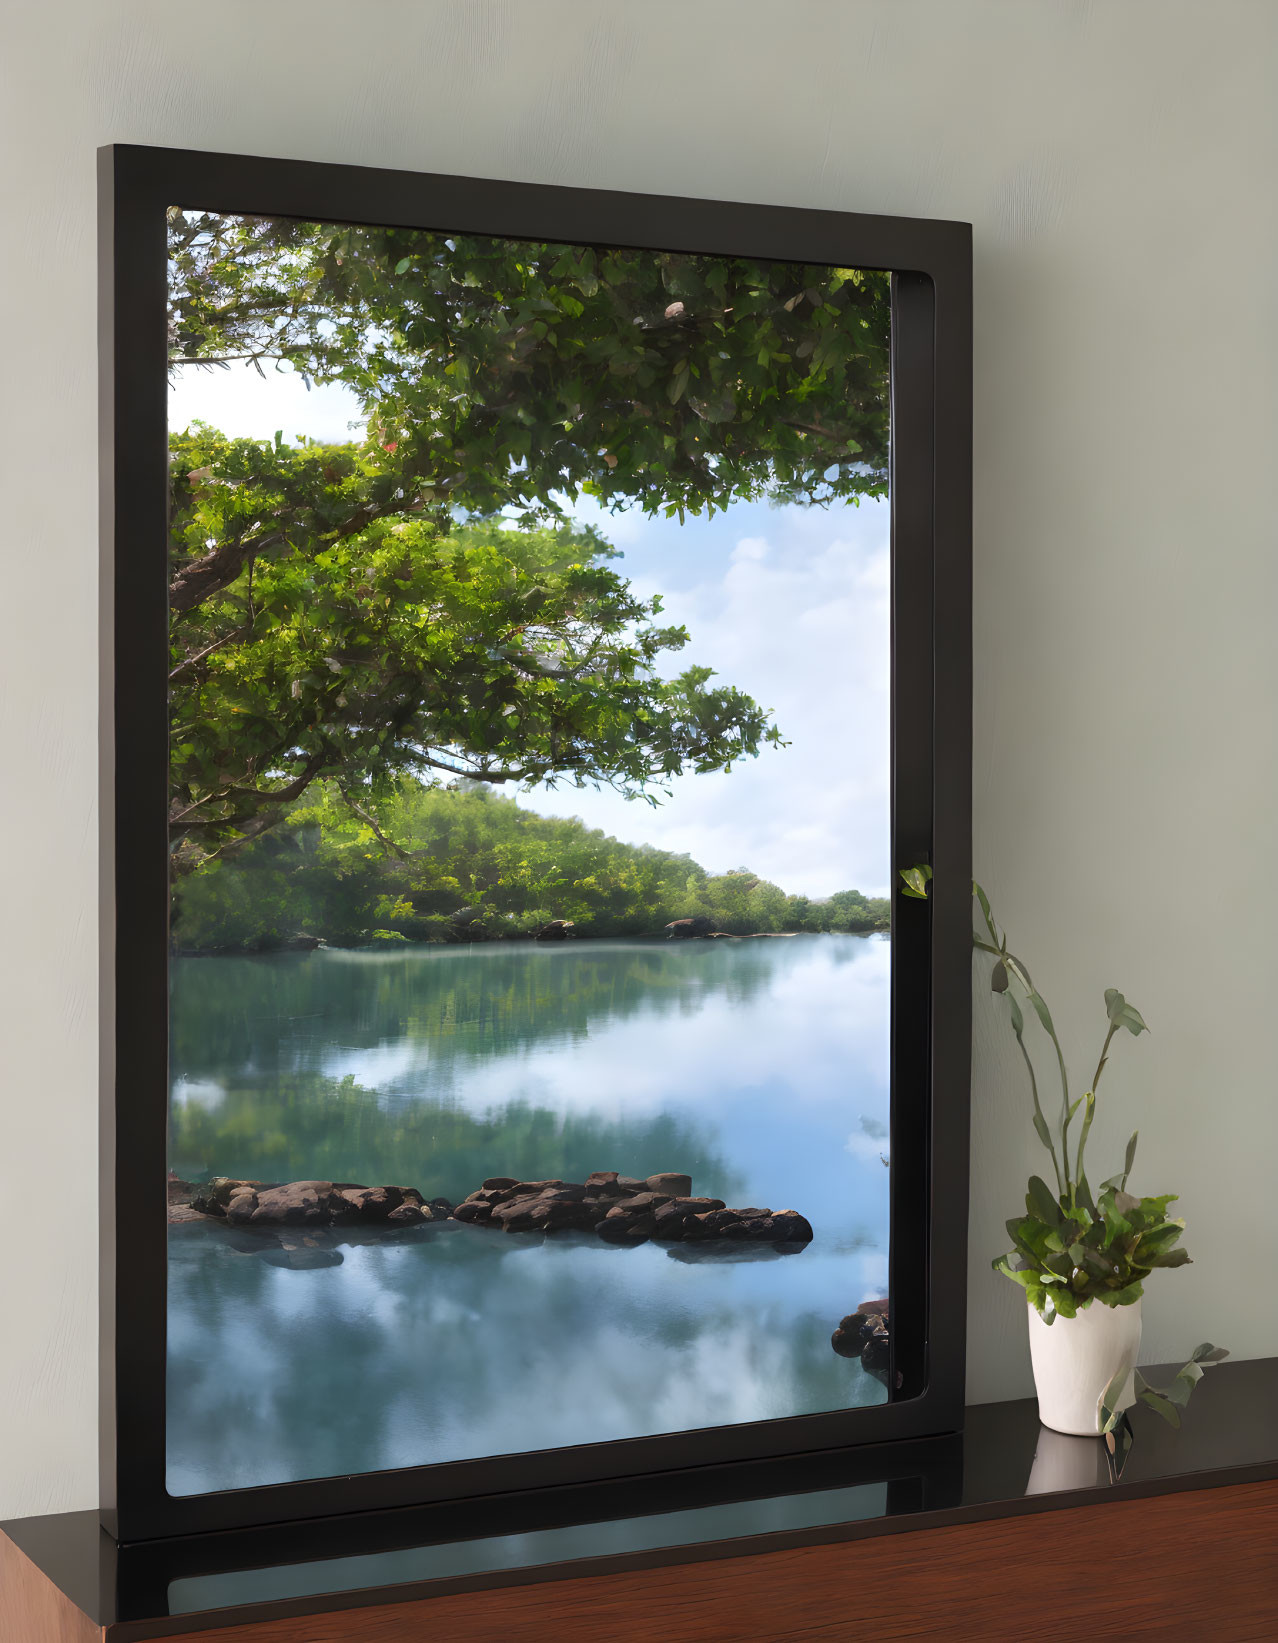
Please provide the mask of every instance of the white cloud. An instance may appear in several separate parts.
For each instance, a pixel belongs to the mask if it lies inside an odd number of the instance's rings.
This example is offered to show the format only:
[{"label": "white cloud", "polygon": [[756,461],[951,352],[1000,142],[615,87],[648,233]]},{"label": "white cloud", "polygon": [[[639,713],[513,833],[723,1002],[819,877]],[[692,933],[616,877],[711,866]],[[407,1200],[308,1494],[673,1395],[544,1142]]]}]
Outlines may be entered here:
[{"label": "white cloud", "polygon": [[[728,551],[706,554],[717,574],[671,592],[665,575],[648,571],[643,536],[627,545],[624,569],[645,596],[665,586],[663,620],[688,627],[691,643],[669,663],[672,669],[703,662],[772,711],[789,747],[765,750],[728,773],[683,776],[672,783],[672,796],[655,809],[604,791],[560,789],[522,796],[520,801],[544,814],[572,814],[619,837],[689,854],[713,872],[744,865],[791,891],[822,897],[845,887],[882,893],[889,878],[889,560],[886,507],[868,506],[825,515],[791,508],[770,511],[768,536],[739,537]],[[698,549],[696,525],[685,528],[690,556]]]},{"label": "white cloud", "polygon": [[278,429],[290,445],[299,433],[321,442],[342,443],[361,435],[351,431],[350,423],[358,423],[362,434],[363,412],[354,392],[340,384],[316,385],[308,391],[300,375],[264,366],[261,378],[249,363],[236,363],[223,368],[203,370],[187,366],[179,371],[169,393],[169,426],[179,432],[196,420],[206,422],[229,436],[271,440]]}]

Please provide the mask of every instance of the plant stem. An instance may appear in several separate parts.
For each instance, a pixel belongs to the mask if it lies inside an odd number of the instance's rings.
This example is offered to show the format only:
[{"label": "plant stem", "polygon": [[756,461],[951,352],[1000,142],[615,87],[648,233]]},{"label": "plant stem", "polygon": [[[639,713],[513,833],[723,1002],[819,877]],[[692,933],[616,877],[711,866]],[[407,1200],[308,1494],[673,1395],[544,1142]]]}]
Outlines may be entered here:
[{"label": "plant stem", "polygon": [[[1054,1028],[1045,1021],[1035,1005],[1035,1011],[1053,1043],[1056,1054],[1062,1090],[1061,1132],[1062,1156],[1067,1171],[1062,1192],[1072,1185],[1068,1176],[1069,1161],[1067,1140],[1069,1123],[1069,1094],[1068,1077],[1062,1049]],[[1038,999],[1051,1021],[1050,1013],[1033,984],[1028,971],[1023,962],[1010,953],[1002,953],[1004,961],[1021,982],[1031,1000]]]},{"label": "plant stem", "polygon": [[[1047,1138],[1045,1143],[1051,1156],[1059,1193],[1063,1196],[1067,1185],[1067,1174],[1063,1175],[1040,1102],[1033,1063],[1021,1033],[1017,1030],[1016,1037],[1029,1074],[1035,1114],[1042,1126],[1042,1132]],[[1023,964],[999,948],[982,941],[974,933],[973,942],[975,948],[995,955],[1003,960],[1017,977],[1028,994],[1034,990]],[[1068,1157],[1066,1153],[1065,1160],[1068,1167]]]},{"label": "plant stem", "polygon": [[1091,1092],[1094,1096],[1100,1080],[1104,1066],[1106,1065],[1109,1046],[1118,1028],[1118,1023],[1111,1023],[1104,1043],[1099,1061],[1092,1081]]}]

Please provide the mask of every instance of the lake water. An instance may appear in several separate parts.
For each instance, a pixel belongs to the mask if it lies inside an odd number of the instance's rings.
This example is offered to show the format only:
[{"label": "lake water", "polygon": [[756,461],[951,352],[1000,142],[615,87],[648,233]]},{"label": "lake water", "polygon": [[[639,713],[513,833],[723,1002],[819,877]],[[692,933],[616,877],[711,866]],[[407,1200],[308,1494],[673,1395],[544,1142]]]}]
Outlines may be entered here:
[{"label": "lake water", "polygon": [[171,1165],[179,1175],[391,1182],[458,1201],[491,1175],[579,1180],[592,1170],[689,1172],[695,1193],[805,1214],[815,1238],[797,1254],[739,1248],[727,1257],[659,1243],[619,1249],[585,1234],[513,1235],[452,1223],[336,1241],[300,1270],[277,1245],[203,1224],[170,1229],[168,1479],[173,1494],[189,1494],[752,1421],[883,1402],[883,1386],[829,1346],[833,1326],[862,1300],[887,1293],[890,945],[885,937],[801,936],[738,942],[589,941],[177,959],[173,964]]}]

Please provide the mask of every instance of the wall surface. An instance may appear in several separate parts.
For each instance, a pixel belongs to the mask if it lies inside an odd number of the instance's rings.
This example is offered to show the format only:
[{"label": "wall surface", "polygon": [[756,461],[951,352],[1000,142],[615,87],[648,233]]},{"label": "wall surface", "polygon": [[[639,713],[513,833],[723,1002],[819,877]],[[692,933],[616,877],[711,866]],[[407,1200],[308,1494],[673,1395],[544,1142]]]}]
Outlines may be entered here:
[{"label": "wall surface", "polygon": [[[1268,863],[1278,781],[1274,440],[1278,425],[1275,329],[1278,10],[1267,0],[744,0],[379,0],[354,8],[345,0],[52,0],[9,8],[3,45],[0,312],[5,316],[0,641],[0,855],[5,936],[0,958],[0,1517],[83,1507],[95,1502],[96,613],[94,148],[115,140],[972,221],[976,255],[976,868],[1052,1006],[1080,1078],[1098,1051],[1104,987],[1118,984],[1147,1016],[1152,1036],[1117,1046],[1093,1146],[1112,1155],[1141,1127],[1140,1187],[1180,1191],[1196,1265],[1150,1285],[1145,1359],[1169,1359],[1208,1336],[1246,1357],[1278,1353],[1278,1221],[1271,1212],[1278,1122],[1270,1031],[1278,883]],[[1023,1303],[988,1267],[1037,1151],[1004,1022],[977,995],[969,1390],[975,1402],[1030,1390]]]}]

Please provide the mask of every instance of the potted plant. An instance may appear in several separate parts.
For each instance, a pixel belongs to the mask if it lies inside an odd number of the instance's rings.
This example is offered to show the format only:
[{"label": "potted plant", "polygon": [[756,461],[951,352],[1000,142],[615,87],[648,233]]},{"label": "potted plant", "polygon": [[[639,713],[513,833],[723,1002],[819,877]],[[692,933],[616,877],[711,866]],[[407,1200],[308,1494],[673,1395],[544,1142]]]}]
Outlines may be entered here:
[{"label": "potted plant", "polygon": [[[1067,1066],[1048,1006],[993,919],[990,902],[979,883],[972,889],[982,923],[973,933],[973,950],[989,959],[990,990],[1002,997],[1029,1078],[1034,1128],[1052,1163],[1052,1183],[1037,1175],[1029,1179],[1024,1214],[1006,1221],[1013,1248],[994,1259],[993,1268],[1024,1288],[1027,1298],[1031,1354],[1041,1421],[1047,1426],[1070,1435],[1095,1436],[1110,1433],[1137,1396],[1174,1424],[1204,1368],[1228,1355],[1208,1342],[1198,1347],[1167,1389],[1154,1389],[1137,1371],[1144,1283],[1155,1270],[1185,1265],[1191,1258],[1180,1242],[1185,1222],[1167,1213],[1177,1195],[1137,1196],[1127,1190],[1136,1155],[1138,1133],[1131,1134],[1122,1169],[1092,1188],[1085,1169],[1085,1151],[1096,1108],[1096,1094],[1115,1037],[1124,1032],[1136,1037],[1149,1030],[1140,1014],[1116,988],[1105,990],[1108,1027],[1088,1089],[1071,1099]],[[1024,1036],[1027,1022],[1022,999],[1052,1042],[1060,1088],[1060,1105],[1051,1124],[1044,1113],[1034,1062]],[[932,869],[922,865],[902,871],[905,895],[926,900]]]}]

